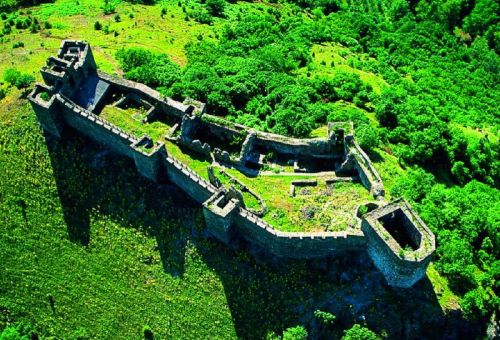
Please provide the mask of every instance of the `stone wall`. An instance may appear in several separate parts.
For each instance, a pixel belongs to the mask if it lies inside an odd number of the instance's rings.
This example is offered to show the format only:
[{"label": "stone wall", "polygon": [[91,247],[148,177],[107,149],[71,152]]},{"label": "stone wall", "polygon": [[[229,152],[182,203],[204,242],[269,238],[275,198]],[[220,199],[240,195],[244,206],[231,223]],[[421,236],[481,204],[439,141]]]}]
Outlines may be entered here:
[{"label": "stone wall", "polygon": [[[166,174],[166,171],[163,160],[167,157],[166,149],[164,144],[160,143],[153,145],[151,140],[144,135],[141,139],[131,145],[131,148],[134,149],[133,157],[138,170],[141,175],[153,181],[157,181]],[[149,148],[144,148],[143,145],[147,145]]]},{"label": "stone wall", "polygon": [[109,83],[123,92],[136,94],[158,108],[163,112],[167,114],[182,118],[185,114],[189,114],[194,111],[195,107],[191,105],[185,105],[170,98],[161,96],[161,94],[145,85],[121,78],[116,78],[102,72],[98,71],[99,78]]},{"label": "stone wall", "polygon": [[272,226],[261,219],[245,210],[241,209],[235,220],[236,230],[235,232],[248,241],[269,250],[273,254],[277,256],[293,258],[317,258],[335,255],[340,255],[349,251],[361,251],[365,249],[365,240],[364,236],[361,232],[357,234],[342,232],[319,232],[315,233],[283,232],[276,230]]},{"label": "stone wall", "polygon": [[119,154],[132,158],[134,151],[130,146],[138,140],[133,136],[95,115],[78,106],[68,99],[59,94],[56,94],[58,112],[62,113],[62,118],[64,123],[104,146],[109,148]]},{"label": "stone wall", "polygon": [[234,221],[234,217],[239,211],[240,202],[235,199],[228,199],[223,188],[220,188],[213,196],[203,203],[203,211],[207,230],[216,238],[226,244],[229,244],[233,238],[235,233]]},{"label": "stone wall", "polygon": [[[391,286],[410,287],[423,276],[435,247],[434,236],[406,202],[398,201],[372,210],[361,218],[361,230],[357,232],[341,232],[295,233],[279,231],[243,207],[240,201],[223,188],[216,188],[185,165],[169,155],[163,143],[153,144],[148,136],[138,138],[131,135],[70,100],[66,94],[78,88],[77,84],[85,84],[86,77],[92,77],[93,85],[103,82],[126,93],[137,95],[165,113],[182,118],[182,128],[181,139],[192,142],[190,137],[195,130],[204,124],[209,124],[212,132],[228,139],[241,131],[249,132],[239,156],[244,157],[257,145],[279,153],[300,157],[337,159],[347,160],[343,164],[344,169],[358,172],[360,179],[376,197],[383,197],[383,186],[380,177],[373,167],[368,157],[354,140],[350,131],[344,138],[344,129],[329,126],[328,138],[298,139],[260,132],[255,132],[243,126],[227,127],[223,124],[201,122],[204,106],[185,105],[174,101],[143,85],[122,79],[117,79],[96,70],[90,47],[85,43],[64,41],[58,57],[50,67],[44,69],[44,78],[61,86],[58,93],[54,93],[55,87],[37,84],[28,97],[43,128],[48,132],[59,138],[63,137],[64,127],[68,126],[119,154],[132,158],[140,174],[154,181],[166,177],[202,206],[208,231],[218,239],[227,244],[238,235],[278,256],[296,258],[310,258],[330,256],[367,249],[375,265],[384,275]],[[404,225],[413,240],[421,240],[419,249],[410,252],[402,252],[380,225],[379,218],[386,215],[390,221],[394,209],[401,209],[408,218],[408,225]],[[43,91],[51,95],[50,100],[44,101],[40,95]],[[103,95],[109,89],[107,84],[102,91]],[[197,115],[192,114],[194,109],[198,111]]]},{"label": "stone wall", "polygon": [[38,120],[43,129],[48,132],[55,137],[59,139],[61,138],[63,133],[64,127],[64,123],[61,116],[63,114],[56,107],[57,103],[55,103],[56,99],[56,96],[51,96],[47,102],[40,97],[41,93],[51,93],[51,88],[40,84],[36,84],[35,88],[30,95],[31,102],[35,104],[32,105]]},{"label": "stone wall", "polygon": [[291,138],[279,135],[261,132],[257,132],[256,138],[253,145],[257,145],[278,153],[290,155],[297,157],[318,158],[342,158],[343,156],[335,146],[331,141],[325,138],[307,139],[301,139]]},{"label": "stone wall", "polygon": [[201,204],[207,200],[216,192],[216,188],[207,181],[203,179],[188,167],[174,158],[170,156],[163,159],[168,178],[190,196],[192,199]]},{"label": "stone wall", "polygon": [[376,198],[382,198],[385,194],[383,183],[381,178],[371,162],[368,156],[361,148],[351,135],[348,135],[345,140],[345,146],[347,155],[346,160],[342,165],[341,170],[349,172],[353,170],[357,173],[362,183],[372,194]]},{"label": "stone wall", "polygon": [[[402,200],[397,200],[389,204],[373,210],[364,216],[362,220],[362,229],[367,241],[367,250],[374,264],[384,275],[389,285],[401,287],[410,287],[424,276],[429,263],[435,250],[435,239],[433,234],[424,223],[414,212],[406,201]],[[406,223],[399,221],[397,227],[402,232],[408,233],[410,238],[415,241],[420,240],[416,249],[409,250],[402,247],[391,235],[385,228],[379,220],[384,219],[389,220],[395,218],[396,213],[405,215]]]}]

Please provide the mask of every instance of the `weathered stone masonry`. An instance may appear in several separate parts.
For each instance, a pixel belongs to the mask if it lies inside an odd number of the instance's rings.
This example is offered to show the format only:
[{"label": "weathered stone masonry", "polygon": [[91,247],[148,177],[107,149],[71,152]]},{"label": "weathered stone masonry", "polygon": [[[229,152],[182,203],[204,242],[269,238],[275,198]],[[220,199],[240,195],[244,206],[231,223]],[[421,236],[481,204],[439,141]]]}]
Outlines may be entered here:
[{"label": "weathered stone masonry", "polygon": [[[410,287],[425,275],[425,271],[435,249],[434,236],[411,208],[407,202],[400,200],[387,204],[384,199],[384,191],[382,181],[367,156],[353,138],[351,129],[334,124],[330,124],[327,138],[297,139],[252,130],[244,126],[230,123],[204,113],[204,104],[194,101],[182,103],[163,97],[148,86],[122,79],[117,79],[98,71],[89,44],[79,41],[63,41],[57,56],[49,58],[41,73],[46,84],[37,84],[28,97],[43,129],[57,138],[62,138],[64,129],[68,126],[119,154],[133,159],[140,174],[153,181],[166,178],[177,185],[193,199],[203,205],[203,211],[208,231],[221,242],[228,244],[236,237],[241,237],[266,249],[277,256],[296,258],[315,258],[342,254],[348,251],[367,251],[376,266],[382,273],[390,285],[401,287]],[[243,167],[249,162],[258,162],[264,152],[274,152],[295,161],[294,168],[305,172],[296,164],[300,161],[336,163],[335,172],[354,173],[380,203],[368,206],[369,212],[362,216],[358,211],[359,229],[352,232],[293,233],[279,231],[246,209],[242,203],[224,187],[217,188],[170,155],[164,143],[155,143],[147,136],[137,137],[128,133],[99,117],[100,110],[119,94],[123,96],[117,102],[134,101],[142,104],[147,108],[146,121],[162,115],[177,122],[172,130],[180,130],[180,135],[168,137],[185,146],[213,155],[217,160],[235,166]],[[241,139],[241,145],[231,153],[222,149],[224,141],[237,137]],[[210,138],[220,138],[218,146],[212,149]]]}]

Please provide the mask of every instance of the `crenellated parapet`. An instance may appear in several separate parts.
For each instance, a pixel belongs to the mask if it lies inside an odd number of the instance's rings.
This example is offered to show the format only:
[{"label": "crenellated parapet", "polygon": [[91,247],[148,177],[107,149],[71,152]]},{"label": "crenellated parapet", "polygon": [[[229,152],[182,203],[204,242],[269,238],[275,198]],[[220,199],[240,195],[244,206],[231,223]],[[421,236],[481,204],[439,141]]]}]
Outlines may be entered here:
[{"label": "crenellated parapet", "polygon": [[[342,255],[351,252],[366,251],[391,286],[409,287],[423,277],[435,248],[434,236],[406,201],[398,200],[387,204],[384,199],[384,187],[381,179],[366,153],[361,149],[354,138],[352,123],[330,123],[324,137],[303,139],[288,137],[260,131],[207,114],[203,103],[190,99],[180,103],[142,84],[111,76],[98,71],[89,44],[79,41],[63,41],[57,56],[49,58],[42,71],[45,84],[37,84],[28,97],[43,129],[57,138],[64,138],[67,128],[75,130],[115,152],[133,160],[140,174],[154,182],[169,181],[175,184],[194,200],[202,205],[207,228],[211,235],[225,244],[231,244],[235,238],[242,238],[265,249],[276,256],[295,258],[313,258]],[[209,173],[209,181],[172,155],[165,144],[170,142],[193,151],[213,161],[247,171],[252,167],[258,168],[266,157],[273,155],[285,161],[295,172],[313,175],[315,171],[322,174],[324,183],[359,180],[378,201],[359,206],[355,212],[357,228],[342,231],[306,232],[285,232],[277,229],[261,217],[267,209],[264,200],[241,182],[227,173],[233,186],[226,188]],[[100,115],[104,107],[123,110],[133,107],[141,108],[137,120],[142,124],[162,120],[172,122],[161,143],[148,135],[135,135],[112,124]],[[294,196],[296,187],[319,184],[316,180],[305,179],[291,182],[290,196]],[[253,210],[245,207],[243,192],[256,198],[262,208]],[[260,169],[252,173],[258,177]],[[336,177],[343,172],[347,177]]]}]

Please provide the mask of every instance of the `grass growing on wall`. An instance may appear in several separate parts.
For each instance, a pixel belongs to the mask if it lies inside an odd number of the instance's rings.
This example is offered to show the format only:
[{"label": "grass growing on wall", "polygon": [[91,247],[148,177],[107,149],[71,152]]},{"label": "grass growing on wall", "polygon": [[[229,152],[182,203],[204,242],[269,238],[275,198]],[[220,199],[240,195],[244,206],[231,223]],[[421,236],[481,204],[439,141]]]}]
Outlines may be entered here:
[{"label": "grass growing on wall", "polygon": [[166,133],[171,127],[164,123],[157,121],[150,123],[143,123],[140,119],[135,117],[141,116],[140,111],[132,108],[124,109],[109,105],[106,105],[99,115],[100,117],[133,135],[139,137],[146,135],[153,139],[153,142],[164,142]]},{"label": "grass growing on wall", "polygon": [[[248,177],[234,169],[227,169],[228,172],[253,190],[265,200],[268,210],[263,219],[279,230],[294,232],[303,231],[343,231],[357,227],[354,222],[355,207],[374,200],[368,190],[359,183],[337,183],[328,188],[324,182],[325,178],[311,176],[289,175],[275,175],[254,177]],[[296,187],[296,197],[290,197],[290,186],[294,180],[304,180],[307,179],[318,179],[318,187]]]}]

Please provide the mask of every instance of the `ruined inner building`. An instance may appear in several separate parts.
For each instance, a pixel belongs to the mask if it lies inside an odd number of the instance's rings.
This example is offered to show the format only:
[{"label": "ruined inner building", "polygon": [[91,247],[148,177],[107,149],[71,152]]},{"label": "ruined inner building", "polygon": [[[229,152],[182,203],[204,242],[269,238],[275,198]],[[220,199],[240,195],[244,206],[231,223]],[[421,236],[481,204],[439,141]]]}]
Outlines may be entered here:
[{"label": "ruined inner building", "polygon": [[41,71],[45,84],[37,84],[29,97],[42,128],[56,138],[62,138],[69,132],[78,132],[119,154],[133,159],[140,174],[155,182],[169,181],[178,186],[195,201],[202,204],[207,230],[219,241],[228,244],[239,238],[257,245],[278,257],[313,258],[340,256],[348,252],[366,252],[391,286],[410,287],[423,277],[435,248],[435,237],[408,203],[401,199],[390,202],[385,201],[383,182],[366,154],[357,144],[351,123],[330,123],[323,138],[297,139],[255,130],[206,113],[204,104],[188,98],[182,103],[163,96],[147,86],[123,79],[119,79],[98,71],[89,44],[79,41],[63,41],[57,57],[50,57]]}]

